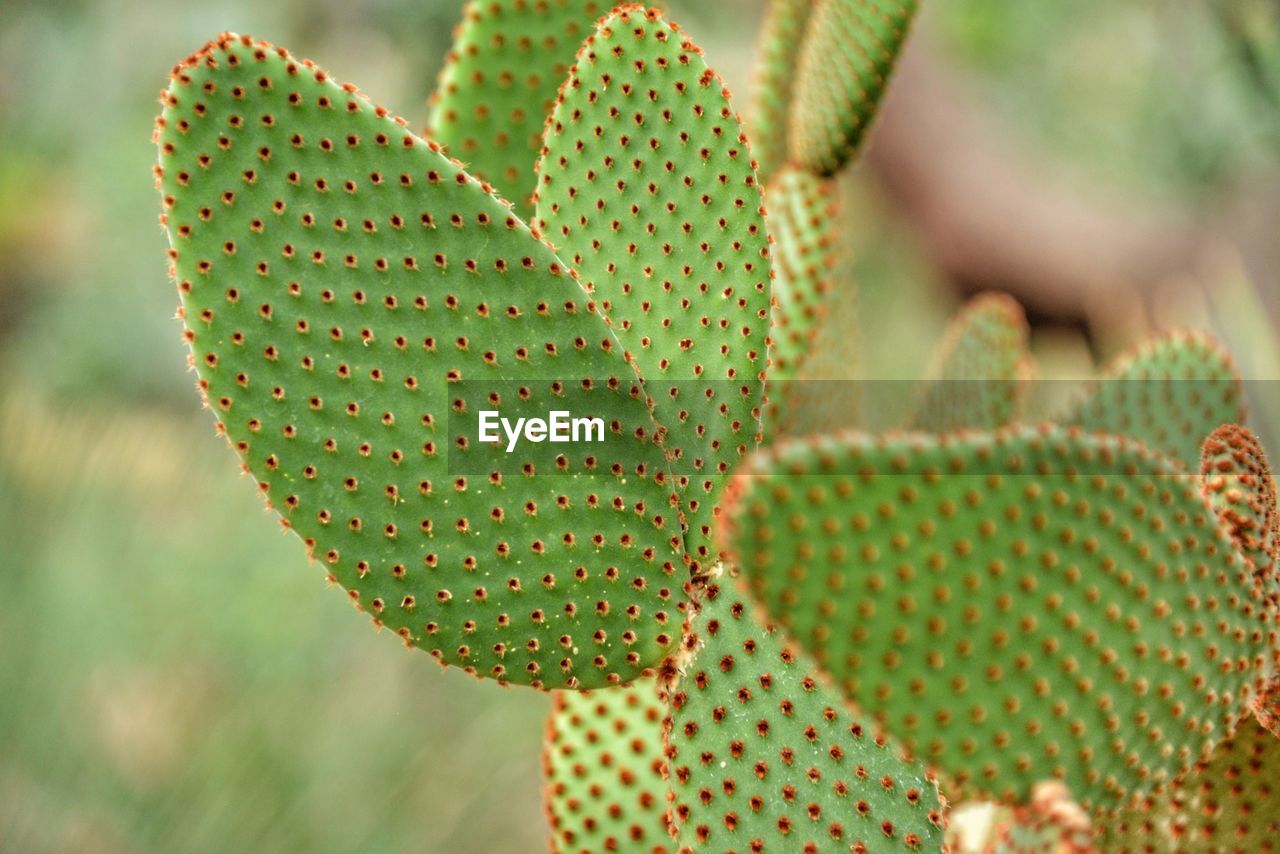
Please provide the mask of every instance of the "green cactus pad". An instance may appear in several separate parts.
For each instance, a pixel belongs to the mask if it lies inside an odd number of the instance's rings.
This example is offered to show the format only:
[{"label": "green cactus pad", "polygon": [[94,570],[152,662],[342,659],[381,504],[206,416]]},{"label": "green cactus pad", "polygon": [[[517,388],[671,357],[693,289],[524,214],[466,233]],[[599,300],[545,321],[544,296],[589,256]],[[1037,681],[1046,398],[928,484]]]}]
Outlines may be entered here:
[{"label": "green cactus pad", "polygon": [[781,444],[746,465],[726,509],[726,538],[766,611],[807,648],[867,715],[955,783],[948,796],[1021,801],[1037,781],[1059,778],[1084,808],[1097,813],[1117,807],[1128,793],[1147,791],[1187,770],[1209,744],[1229,733],[1259,684],[1276,636],[1260,589],[1190,474],[1136,442],[1044,426],[947,438],[915,434],[873,439],[855,435]]},{"label": "green cactus pad", "polygon": [[1131,436],[1185,465],[1191,471],[1197,470],[1202,442],[1212,430],[1225,423],[1240,423],[1244,421],[1243,392],[1237,370],[1229,353],[1213,338],[1196,332],[1176,331],[1152,338],[1115,360],[1094,384],[1087,395],[1061,421],[1095,431]]},{"label": "green cactus pad", "polygon": [[812,348],[816,325],[824,317],[824,301],[834,287],[840,256],[839,212],[833,183],[798,169],[785,169],[779,173],[767,192],[769,231],[775,242],[773,253],[775,276],[773,287],[774,311],[769,375],[770,381],[786,381],[799,375],[801,366]]},{"label": "green cactus pad", "polygon": [[873,119],[918,5],[917,0],[817,0],[814,13],[810,16],[794,84],[794,102],[789,125],[791,158],[810,170],[826,175],[833,174],[855,156]]},{"label": "green cactus pad", "polygon": [[1251,719],[1232,737],[1217,745],[1208,759],[1197,764],[1193,773],[1163,794],[1141,799],[1113,821],[1098,824],[1098,848],[1110,854],[1225,854],[1259,854],[1276,851],[1280,834],[1280,812],[1275,805],[1280,792],[1280,737]]},{"label": "green cactus pad", "polygon": [[1029,329],[1024,312],[1016,301],[1004,294],[990,292],[977,295],[968,301],[951,323],[937,348],[924,392],[910,423],[913,428],[942,434],[963,429],[996,429],[1014,423],[1021,417],[1034,368],[1028,347]]},{"label": "green cactus pad", "polygon": [[788,166],[777,174],[766,194],[770,234],[774,240],[774,321],[769,373],[770,403],[766,411],[766,442],[784,436],[851,428],[857,401],[853,382],[839,383],[833,380],[851,379],[856,360],[856,292],[847,276],[849,257],[842,229],[846,227],[838,201],[838,190],[834,182]]},{"label": "green cactus pad", "polygon": [[1277,506],[1277,490],[1264,450],[1255,436],[1246,428],[1233,424],[1225,424],[1213,431],[1203,445],[1200,471],[1206,493],[1243,554],[1251,561],[1273,595],[1280,592],[1280,580],[1277,576],[1277,568],[1280,564],[1280,510]]},{"label": "green cactus pad", "polygon": [[547,726],[543,752],[544,803],[552,831],[550,850],[557,852],[633,852],[643,854],[673,850],[668,823],[668,786],[664,774],[662,723],[664,712],[654,679],[644,679],[627,686],[592,692],[557,692]]},{"label": "green cactus pad", "polygon": [[792,85],[802,46],[807,23],[813,6],[813,0],[768,0],[758,44],[759,59],[754,104],[749,127],[760,180],[766,184],[772,181],[775,171],[781,169],[788,159],[787,142],[789,113],[792,101]]},{"label": "green cactus pad", "polygon": [[445,146],[449,154],[463,161],[471,174],[497,187],[505,197],[514,200],[516,212],[524,219],[532,214],[531,195],[534,188],[534,167],[542,142],[543,127],[580,45],[593,30],[595,21],[612,6],[602,0],[469,0],[434,96],[426,136]]},{"label": "green cactus pad", "polygon": [[689,527],[685,546],[696,574],[712,564],[710,527],[724,477],[758,442],[770,299],[770,261],[760,195],[746,141],[721,81],[706,64],[697,45],[655,11],[625,5],[603,20],[581,51],[547,126],[535,200],[538,227],[573,265],[640,370],[662,426]]},{"label": "green cactus pad", "polygon": [[940,850],[943,832],[943,808],[935,785],[923,769],[906,762],[886,741],[863,726],[805,657],[785,642],[774,629],[756,621],[744,599],[733,591],[731,581],[714,576],[699,593],[701,611],[690,619],[679,655],[663,671],[671,712],[665,726],[671,782],[675,798],[673,816],[682,851]]},{"label": "green cactus pad", "polygon": [[[172,265],[200,388],[226,436],[277,512],[357,606],[412,645],[479,675],[545,687],[591,687],[635,679],[661,660],[683,620],[681,537],[648,410],[618,345],[565,266],[484,186],[349,86],[267,44],[228,33],[177,66],[158,122],[159,176]],[[466,421],[457,388],[525,384],[533,401],[553,405],[566,397],[609,406],[620,428],[607,448],[648,462],[611,471],[609,457],[595,445],[572,446],[562,471],[538,476],[498,447],[449,438],[451,420]]]}]

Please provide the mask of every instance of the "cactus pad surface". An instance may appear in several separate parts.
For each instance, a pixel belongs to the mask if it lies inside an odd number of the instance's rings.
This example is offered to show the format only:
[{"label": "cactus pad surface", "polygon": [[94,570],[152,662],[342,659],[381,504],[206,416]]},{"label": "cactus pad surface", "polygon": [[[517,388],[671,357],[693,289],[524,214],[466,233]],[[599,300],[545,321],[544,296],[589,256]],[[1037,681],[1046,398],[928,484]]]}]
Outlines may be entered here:
[{"label": "cactus pad surface", "polygon": [[1276,635],[1259,586],[1199,489],[1198,478],[1139,444],[1076,430],[1047,427],[939,438],[913,434],[877,439],[854,436],[782,443],[746,466],[727,511],[727,541],[770,616],[808,649],[861,709],[955,784],[948,795],[1023,801],[1038,780],[1057,779],[1091,813],[1114,809],[1130,794],[1151,790],[1187,771],[1213,742],[1229,734],[1261,682]]},{"label": "cactus pad surface", "polygon": [[1276,810],[1276,799],[1280,792],[1280,737],[1252,719],[1233,736],[1216,745],[1210,758],[1197,763],[1193,773],[1160,795],[1144,798],[1112,821],[1098,826],[1099,849],[1116,854],[1147,854],[1151,852],[1179,854],[1261,854],[1277,850],[1280,827],[1280,810]]},{"label": "cactus pad surface", "polygon": [[667,723],[667,750],[675,802],[673,814],[682,851],[940,851],[943,832],[943,809],[935,784],[920,767],[903,760],[898,750],[860,721],[814,669],[808,659],[773,630],[754,619],[747,599],[734,593],[728,580],[713,577],[701,592],[701,611],[692,617],[680,658],[665,669],[672,717]]},{"label": "cactus pad surface", "polygon": [[[348,85],[340,85],[319,68],[265,43],[228,33],[176,67],[158,123],[159,177],[172,266],[199,385],[223,432],[275,509],[356,605],[411,645],[479,675],[544,687],[591,687],[635,679],[661,660],[680,627],[683,598],[681,536],[651,418],[616,341],[564,264],[485,186]],[[619,427],[610,448],[627,448],[628,466],[611,469],[610,451],[568,450],[563,470],[543,474],[508,463],[501,448],[448,437],[450,420],[468,417],[454,390],[465,384],[526,385],[533,399],[552,405],[569,389],[614,411]]]},{"label": "cactus pad surface", "polygon": [[749,128],[761,182],[770,183],[776,171],[782,168],[788,159],[788,125],[793,94],[792,86],[804,41],[807,23],[814,5],[813,0],[768,0],[758,44],[759,61],[753,112],[750,117]]},{"label": "cactus pad surface", "polygon": [[916,0],[817,0],[807,28],[794,84],[794,102],[789,126],[791,158],[809,170],[826,175],[834,174],[856,155],[871,124],[918,5]]},{"label": "cactus pad surface", "polygon": [[425,136],[445,146],[449,154],[465,162],[470,173],[495,186],[512,202],[522,219],[532,213],[530,198],[534,188],[534,168],[540,148],[543,126],[580,45],[592,31],[596,20],[608,11],[611,4],[602,0],[469,0],[442,72]]},{"label": "cactus pad surface", "polygon": [[538,227],[573,266],[640,371],[662,427],[689,528],[685,545],[696,575],[711,565],[711,522],[725,474],[758,444],[770,306],[770,261],[761,200],[746,140],[722,82],[704,62],[700,48],[654,10],[624,5],[602,20],[580,52],[547,126],[535,201]]},{"label": "cactus pad surface", "polygon": [[1149,447],[1183,463],[1189,471],[1197,470],[1203,441],[1215,429],[1225,423],[1240,423],[1244,420],[1243,389],[1232,357],[1215,339],[1201,333],[1178,331],[1155,336],[1114,360],[1070,414],[1061,419],[1063,423],[1078,424],[1090,430],[1130,436],[1146,443]]},{"label": "cactus pad surface", "polygon": [[913,417],[911,427],[930,432],[943,433],[964,429],[997,429],[1015,422],[1021,417],[1034,367],[1028,347],[1029,329],[1022,307],[1007,295],[992,292],[978,295],[967,302],[950,325],[939,344],[921,400]]},{"label": "cactus pad surface", "polygon": [[559,852],[621,851],[651,854],[675,849],[668,828],[668,785],[664,775],[662,724],[664,714],[654,679],[644,679],[623,687],[591,692],[557,692],[548,722],[543,754],[544,801],[552,829],[551,850]]}]

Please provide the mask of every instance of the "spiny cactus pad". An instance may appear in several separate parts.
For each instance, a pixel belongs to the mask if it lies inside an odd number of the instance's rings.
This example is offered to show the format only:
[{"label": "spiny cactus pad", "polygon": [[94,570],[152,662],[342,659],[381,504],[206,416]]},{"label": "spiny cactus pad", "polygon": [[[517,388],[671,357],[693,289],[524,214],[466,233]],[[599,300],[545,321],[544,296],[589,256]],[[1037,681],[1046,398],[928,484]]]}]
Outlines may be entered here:
[{"label": "spiny cactus pad", "polygon": [[469,0],[439,81],[426,136],[446,147],[450,155],[466,162],[469,173],[495,186],[512,201],[522,219],[532,213],[530,198],[534,188],[534,168],[540,148],[543,127],[579,47],[592,31],[596,20],[612,6],[603,0]]},{"label": "spiny cactus pad", "polygon": [[1013,423],[1021,417],[1033,369],[1032,358],[1028,348],[1029,328],[1022,307],[1006,294],[990,292],[973,297],[952,321],[938,346],[922,397],[912,418],[911,426],[920,430],[942,433],[965,429],[996,429]]},{"label": "spiny cactus pad", "polygon": [[1022,800],[1038,780],[1060,779],[1087,810],[1102,812],[1187,770],[1209,744],[1229,733],[1262,678],[1267,648],[1277,642],[1259,589],[1198,487],[1198,478],[1135,442],[1045,426],[948,438],[912,434],[874,439],[854,435],[781,444],[747,464],[726,509],[727,540],[768,613],[810,650],[859,707],[956,784],[948,796]]},{"label": "spiny cactus pad", "polygon": [[1063,423],[1078,424],[1090,430],[1131,436],[1185,465],[1189,471],[1197,470],[1202,443],[1211,431],[1225,423],[1241,423],[1244,419],[1242,386],[1231,355],[1215,339],[1197,332],[1176,331],[1156,336],[1116,359],[1093,385],[1088,394],[1062,419]]},{"label": "spiny cactus pad", "polygon": [[1275,808],[1280,794],[1280,738],[1256,721],[1250,720],[1232,737],[1217,745],[1208,759],[1197,764],[1195,771],[1164,794],[1143,799],[1112,821],[1098,825],[1098,848],[1110,854],[1148,854],[1152,852],[1179,854],[1263,854],[1280,850],[1280,809]]},{"label": "spiny cactus pad", "polygon": [[812,171],[827,175],[834,173],[855,156],[871,124],[918,4],[916,0],[818,0],[808,23],[795,80],[790,126],[790,147],[792,159]]},{"label": "spiny cactus pad", "polygon": [[703,570],[710,565],[710,526],[723,476],[757,445],[770,306],[770,262],[760,196],[747,143],[722,83],[703,60],[699,47],[654,11],[625,5],[603,20],[581,51],[547,126],[535,201],[539,228],[574,266],[639,368],[661,424],[690,527],[685,551]]},{"label": "spiny cactus pad", "polygon": [[766,409],[765,440],[770,441],[783,436],[852,428],[859,398],[852,380],[856,364],[856,292],[848,276],[850,259],[842,231],[847,225],[838,202],[838,189],[833,181],[789,166],[778,173],[766,193],[769,229],[774,241],[774,320],[769,374],[770,402]]},{"label": "spiny cactus pad", "polygon": [[701,611],[690,620],[679,659],[664,668],[670,708],[666,740],[675,804],[673,814],[682,851],[865,851],[940,850],[944,823],[938,789],[921,768],[905,761],[893,747],[862,724],[818,675],[808,660],[772,630],[754,619],[745,600],[731,589],[729,580],[713,577],[701,591]]},{"label": "spiny cactus pad", "polygon": [[664,774],[662,723],[664,712],[653,678],[617,688],[592,692],[557,692],[547,726],[543,755],[545,808],[552,828],[551,849],[558,852],[628,851],[643,854],[673,850],[668,824],[668,786]]},{"label": "spiny cactus pad", "polygon": [[1280,510],[1277,506],[1277,490],[1264,450],[1255,436],[1247,428],[1228,423],[1213,431],[1203,444],[1200,470],[1205,491],[1244,556],[1250,560],[1276,605],[1280,605],[1280,526]]},{"label": "spiny cactus pad", "polygon": [[773,255],[775,275],[773,288],[774,310],[769,376],[771,381],[784,381],[795,377],[811,348],[816,323],[823,317],[825,297],[834,287],[842,236],[836,230],[839,218],[835,187],[832,182],[797,169],[788,168],[780,172],[767,191],[769,231],[775,242]]},{"label": "spiny cactus pad", "polygon": [[805,30],[813,5],[813,0],[768,0],[758,45],[759,59],[754,105],[749,124],[760,180],[767,184],[788,159],[787,143],[789,114],[792,101],[792,86],[803,43]]},{"label": "spiny cactus pad", "polygon": [[[661,660],[682,620],[680,533],[649,414],[619,347],[567,269],[487,188],[346,84],[270,45],[228,33],[176,67],[157,126],[163,213],[198,383],[225,434],[274,507],[355,603],[414,646],[479,675],[547,687],[589,687],[634,679]],[[630,464],[613,473],[598,445],[567,446],[565,471],[536,477],[507,461],[501,447],[449,441],[450,422],[466,422],[455,389],[526,383],[535,402],[559,401],[558,383],[611,410],[621,427],[610,446],[651,459],[643,475]]]}]

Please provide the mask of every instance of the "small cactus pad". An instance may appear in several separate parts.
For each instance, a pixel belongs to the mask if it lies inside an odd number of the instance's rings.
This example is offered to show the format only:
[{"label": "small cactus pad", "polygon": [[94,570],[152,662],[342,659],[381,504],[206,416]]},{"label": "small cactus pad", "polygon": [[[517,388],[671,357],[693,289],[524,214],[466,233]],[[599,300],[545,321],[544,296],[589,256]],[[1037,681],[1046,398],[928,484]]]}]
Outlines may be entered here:
[{"label": "small cactus pad", "polygon": [[808,24],[794,84],[794,100],[789,128],[791,158],[808,169],[826,175],[833,174],[855,156],[871,124],[918,4],[916,0],[817,0]]},{"label": "small cactus pad", "polygon": [[911,434],[875,439],[856,435],[782,443],[745,465],[725,512],[728,545],[766,609],[876,722],[955,783],[954,796],[1021,801],[1040,780],[1059,779],[1086,809],[1100,812],[1117,807],[1128,793],[1148,791],[1186,770],[1213,741],[1228,734],[1262,681],[1268,648],[1278,642],[1258,586],[1198,487],[1198,478],[1137,442],[1048,426],[939,437]]},{"label": "small cactus pad", "polygon": [[1006,294],[990,292],[973,297],[952,321],[938,346],[922,397],[912,418],[911,427],[929,432],[944,433],[964,429],[996,429],[1016,422],[1021,416],[1033,370],[1033,363],[1028,347],[1029,329],[1022,307]]},{"label": "small cactus pad", "polygon": [[1197,763],[1194,771],[1163,794],[1143,798],[1112,821],[1098,824],[1098,850],[1114,854],[1263,854],[1280,850],[1280,738],[1256,721],[1249,720],[1233,736],[1216,745],[1209,759]]},{"label": "small cactus pad", "polygon": [[700,48],[654,11],[625,5],[603,20],[582,49],[547,126],[535,199],[539,229],[574,266],[646,381],[684,503],[687,551],[696,572],[712,564],[710,523],[725,475],[757,445],[770,309],[770,262],[760,194],[745,137],[721,81],[703,60]]},{"label": "small cactus pad", "polygon": [[[634,377],[604,322],[565,267],[479,182],[347,85],[284,50],[227,33],[176,67],[157,125],[162,213],[199,386],[220,427],[281,517],[358,606],[407,643],[482,676],[545,687],[591,687],[635,679],[661,660],[684,618],[679,526],[663,483],[661,451]],[[525,383],[535,399],[551,402],[560,383],[608,404],[623,427],[614,444],[568,453],[567,471],[540,475],[506,467],[501,447],[446,439],[450,420],[466,417],[453,390],[465,384]],[[601,447],[643,449],[645,431],[654,464],[647,471],[613,470]],[[461,475],[449,462],[456,456],[469,465]]]},{"label": "small cactus pad", "polygon": [[1237,370],[1229,353],[1214,339],[1201,333],[1178,331],[1156,336],[1115,360],[1070,414],[1061,419],[1062,423],[1079,424],[1090,430],[1131,436],[1185,465],[1191,471],[1197,469],[1202,443],[1211,431],[1225,423],[1240,423],[1244,420],[1243,392]]},{"label": "small cactus pad", "polygon": [[813,0],[768,0],[758,45],[759,61],[753,112],[750,118],[749,128],[761,181],[768,183],[788,159],[787,144],[789,113],[792,101],[792,85],[802,46],[807,23],[813,6]]},{"label": "small cactus pad", "polygon": [[540,148],[543,126],[580,45],[593,30],[595,21],[611,7],[605,0],[469,0],[439,81],[426,135],[447,148],[449,154],[465,162],[469,173],[493,185],[514,202],[517,213],[524,219],[532,214],[530,198],[534,188],[534,168]]},{"label": "small cactus pad", "polygon": [[671,713],[666,725],[667,753],[675,802],[673,813],[681,851],[939,851],[944,825],[942,805],[934,781],[881,738],[862,725],[806,659],[774,630],[754,620],[746,601],[732,590],[729,582],[713,577],[701,591],[701,612],[691,619],[679,658],[664,669]]},{"label": "small cactus pad", "polygon": [[643,854],[673,850],[668,824],[668,784],[664,775],[662,724],[664,713],[654,680],[648,678],[622,687],[590,692],[557,692],[547,726],[543,753],[544,801],[552,832],[550,849],[555,852],[633,852]]},{"label": "small cactus pad", "polygon": [[1203,445],[1200,471],[1205,492],[1241,551],[1250,560],[1273,598],[1280,594],[1280,511],[1277,507],[1277,490],[1265,453],[1255,436],[1246,428],[1228,423],[1213,431]]}]

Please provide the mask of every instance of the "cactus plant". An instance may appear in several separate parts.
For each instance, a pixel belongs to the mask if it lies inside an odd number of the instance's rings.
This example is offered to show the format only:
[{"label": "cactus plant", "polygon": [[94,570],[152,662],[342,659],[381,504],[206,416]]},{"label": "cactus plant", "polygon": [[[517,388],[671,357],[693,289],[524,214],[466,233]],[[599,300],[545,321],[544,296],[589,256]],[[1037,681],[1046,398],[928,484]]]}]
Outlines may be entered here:
[{"label": "cactus plant", "polygon": [[[1057,426],[1018,426],[1030,363],[1025,316],[1007,296],[981,295],[955,319],[905,433],[862,435],[854,395],[823,393],[821,380],[850,378],[854,287],[835,181],[862,145],[917,6],[914,0],[773,0],[764,37],[753,150],[724,87],[693,40],[656,10],[578,0],[472,0],[443,73],[427,138],[312,63],[245,36],[223,34],[174,68],[155,133],[163,222],[198,390],[269,505],[360,610],[413,646],[479,677],[555,691],[544,750],[545,798],[553,850],[942,850],[947,798],[996,797],[1016,816],[1000,845],[1056,845],[1090,831],[1103,847],[1265,850],[1277,828],[1267,809],[1280,713],[1280,544],[1275,487],[1260,444],[1242,425],[1240,381],[1225,350],[1200,333],[1166,333],[1116,361]],[[557,408],[602,415],[600,444],[490,443],[479,431],[488,408],[525,417]]]}]

